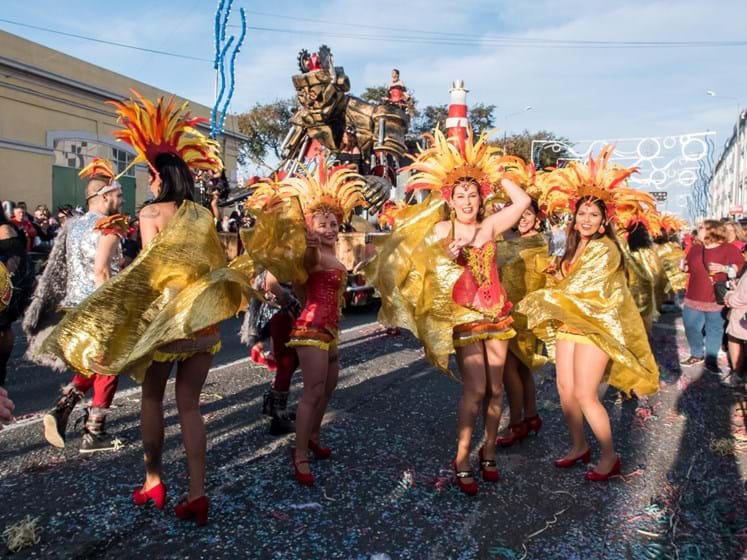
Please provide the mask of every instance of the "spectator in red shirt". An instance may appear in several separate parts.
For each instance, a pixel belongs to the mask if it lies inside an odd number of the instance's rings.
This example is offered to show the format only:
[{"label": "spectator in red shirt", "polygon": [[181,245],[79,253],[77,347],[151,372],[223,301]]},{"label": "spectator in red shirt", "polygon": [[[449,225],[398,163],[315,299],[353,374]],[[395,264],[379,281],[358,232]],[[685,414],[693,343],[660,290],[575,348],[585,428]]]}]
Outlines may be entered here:
[{"label": "spectator in red shirt", "polygon": [[693,244],[685,259],[685,268],[689,275],[683,310],[683,319],[686,335],[690,349],[690,357],[680,362],[683,366],[691,366],[705,362],[706,368],[715,373],[719,373],[717,358],[720,349],[725,327],[722,315],[723,306],[716,303],[713,283],[736,277],[744,263],[742,253],[733,245],[727,242],[725,228],[721,222],[714,220],[706,220],[698,229],[698,237],[703,244]]},{"label": "spectator in red shirt", "polygon": [[36,230],[31,222],[26,218],[26,214],[23,208],[17,205],[13,210],[13,216],[10,221],[25,232],[26,238],[26,248],[29,252],[34,245],[34,239],[36,235]]}]

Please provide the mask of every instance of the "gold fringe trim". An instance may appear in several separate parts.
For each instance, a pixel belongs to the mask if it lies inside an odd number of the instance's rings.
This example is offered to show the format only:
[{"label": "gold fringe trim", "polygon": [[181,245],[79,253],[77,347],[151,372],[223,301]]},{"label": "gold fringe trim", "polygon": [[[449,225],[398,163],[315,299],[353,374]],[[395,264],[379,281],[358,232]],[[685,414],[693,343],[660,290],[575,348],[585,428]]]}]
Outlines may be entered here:
[{"label": "gold fringe trim", "polygon": [[208,348],[176,353],[171,353],[156,351],[153,357],[153,361],[158,362],[173,362],[184,361],[200,353],[209,353],[213,355],[217,354],[222,348],[222,342],[220,340],[212,346]]},{"label": "gold fringe trim", "polygon": [[476,333],[470,336],[462,338],[454,338],[453,343],[455,348],[460,348],[465,347],[476,342],[487,340],[508,340],[516,336],[516,331],[510,327],[505,330],[498,332],[492,332],[488,331]]},{"label": "gold fringe trim", "polygon": [[320,340],[309,338],[293,338],[285,345],[288,347],[313,347],[318,348],[325,351],[329,351],[331,347],[332,348],[336,347],[337,343],[335,340],[329,342],[325,342]]}]

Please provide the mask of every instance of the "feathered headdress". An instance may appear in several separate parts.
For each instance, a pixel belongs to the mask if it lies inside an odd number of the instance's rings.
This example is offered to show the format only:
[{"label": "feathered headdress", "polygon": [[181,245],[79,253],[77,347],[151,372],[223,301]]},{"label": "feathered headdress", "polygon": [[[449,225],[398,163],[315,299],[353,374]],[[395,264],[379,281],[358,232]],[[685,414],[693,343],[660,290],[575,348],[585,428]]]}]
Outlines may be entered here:
[{"label": "feathered headdress", "polygon": [[[619,204],[629,203],[645,193],[625,186],[625,182],[633,173],[637,172],[637,168],[624,168],[609,165],[609,160],[614,150],[614,146],[608,145],[601,150],[597,160],[590,154],[587,164],[576,161],[569,163],[566,167],[554,170],[543,178],[540,205],[548,216],[574,212],[579,199],[600,200],[606,205],[608,219],[614,218]],[[640,201],[646,201],[645,195]]]},{"label": "feathered headdress", "polygon": [[94,157],[91,162],[78,172],[80,177],[86,179],[100,179],[109,183],[114,181],[116,174],[114,171],[112,162],[104,158]]},{"label": "feathered headdress", "polygon": [[349,219],[350,215],[356,207],[366,207],[367,203],[364,197],[364,190],[366,183],[363,177],[346,166],[339,166],[328,170],[326,160],[320,155],[317,160],[316,168],[311,172],[305,167],[301,175],[289,176],[280,181],[277,191],[278,195],[283,198],[294,198],[299,202],[305,216],[310,216],[318,212],[328,212],[334,214],[340,223]]},{"label": "feathered headdress", "polygon": [[538,173],[533,162],[528,163],[518,156],[508,155],[497,157],[497,162],[499,166],[499,171],[502,177],[509,179],[525,190],[528,195],[537,201],[541,194],[541,188],[537,185],[538,177],[545,175],[542,172]]},{"label": "feathered headdress", "polygon": [[136,90],[130,90],[134,97],[124,101],[107,101],[116,108],[119,121],[125,129],[114,132],[116,138],[132,146],[138,154],[132,164],[147,162],[152,168],[156,157],[163,152],[178,155],[191,169],[214,170],[223,168],[217,142],[207,137],[195,128],[198,124],[210,122],[206,118],[190,116],[187,101],[178,107],[172,96],[167,103],[162,96],[154,103],[144,98]]},{"label": "feathered headdress", "polygon": [[688,227],[688,221],[669,213],[662,213],[660,216],[661,229],[668,234],[676,233]]},{"label": "feathered headdress", "polygon": [[499,163],[497,155],[501,153],[501,149],[489,145],[487,134],[482,134],[475,143],[472,129],[468,128],[462,151],[457,142],[449,139],[437,128],[430,137],[432,147],[422,150],[414,162],[405,168],[417,172],[410,177],[406,190],[409,192],[415,190],[424,190],[439,191],[447,201],[451,199],[454,184],[463,179],[473,180],[479,185],[481,197],[485,199],[492,193],[503,176],[504,170]]}]

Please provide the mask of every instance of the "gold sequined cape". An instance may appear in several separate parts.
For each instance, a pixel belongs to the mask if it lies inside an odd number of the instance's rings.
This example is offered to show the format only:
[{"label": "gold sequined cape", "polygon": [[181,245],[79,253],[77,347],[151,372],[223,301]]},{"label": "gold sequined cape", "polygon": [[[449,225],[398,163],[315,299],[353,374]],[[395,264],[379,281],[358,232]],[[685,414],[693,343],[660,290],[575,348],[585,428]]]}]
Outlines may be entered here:
[{"label": "gold sequined cape", "polygon": [[626,265],[627,278],[628,286],[637,306],[639,312],[644,321],[648,320],[652,322],[658,319],[659,314],[656,308],[655,287],[655,282],[652,271],[649,268],[640,251],[630,251],[626,241],[623,239],[619,239],[619,245],[622,250]]},{"label": "gold sequined cape", "polygon": [[681,260],[685,258],[684,250],[675,242],[669,242],[664,244],[655,244],[654,249],[660,259],[665,274],[672,292],[676,293],[686,289],[687,283],[687,274],[681,270],[679,265]]},{"label": "gold sequined cape", "polygon": [[288,199],[270,211],[260,210],[256,211],[256,220],[253,228],[240,230],[240,235],[245,252],[231,262],[231,267],[244,272],[252,278],[260,268],[268,270],[282,283],[301,285],[306,283],[308,275],[303,265],[303,259],[306,248],[306,229],[303,215],[299,204],[296,199]]},{"label": "gold sequined cape", "polygon": [[533,371],[539,368],[547,362],[547,357],[542,354],[543,344],[527,326],[527,317],[516,310],[516,306],[527,294],[545,287],[547,277],[545,272],[550,264],[547,244],[541,233],[527,237],[518,237],[500,241],[497,245],[497,262],[499,267],[501,281],[509,299],[514,305],[512,312],[513,327],[517,334],[509,342],[509,350],[525,365]]},{"label": "gold sequined cape", "polygon": [[453,329],[456,325],[485,320],[485,315],[453,303],[452,288],[465,269],[453,261],[446,252],[443,240],[439,241],[434,232],[434,225],[443,219],[445,202],[439,193],[434,193],[420,204],[409,206],[398,212],[395,228],[387,238],[376,239],[377,256],[363,269],[367,280],[380,292],[382,305],[379,314],[379,320],[384,326],[405,328],[411,331],[424,345],[426,358],[443,372],[457,379],[457,374],[449,368],[449,355],[455,352],[452,336]]},{"label": "gold sequined cape", "polygon": [[556,330],[563,324],[575,329],[587,337],[610,357],[611,363],[608,372],[608,382],[625,393],[634,391],[639,395],[653,394],[658,390],[659,373],[648,340],[643,323],[627,284],[626,276],[621,266],[621,254],[614,242],[606,237],[589,242],[582,254],[571,268],[568,275],[557,283],[555,287],[542,289],[529,294],[518,306],[518,311],[528,316],[528,326],[541,339],[554,347]]},{"label": "gold sequined cape", "polygon": [[654,247],[640,249],[639,251],[643,264],[650,273],[654,281],[654,292],[656,309],[660,312],[664,301],[666,301],[669,284],[668,279],[665,273],[663,265],[656,252]]},{"label": "gold sequined cape", "polygon": [[191,337],[195,333],[233,316],[248,303],[250,287],[246,276],[226,266],[226,258],[217,235],[211,213],[193,202],[185,201],[165,227],[127,268],[98,289],[64,317],[44,343],[43,351],[59,356],[71,368],[86,375],[96,373],[110,375],[127,373],[140,383],[158,348],[166,344]]}]

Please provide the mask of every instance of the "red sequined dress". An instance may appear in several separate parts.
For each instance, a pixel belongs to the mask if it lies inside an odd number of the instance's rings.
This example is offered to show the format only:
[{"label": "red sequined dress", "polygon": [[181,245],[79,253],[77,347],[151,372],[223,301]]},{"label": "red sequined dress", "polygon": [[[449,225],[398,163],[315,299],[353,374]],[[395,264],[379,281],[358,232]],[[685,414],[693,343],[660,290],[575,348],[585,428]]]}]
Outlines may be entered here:
[{"label": "red sequined dress", "polygon": [[347,273],[339,269],[329,269],[310,273],[306,285],[306,303],[300,315],[294,324],[290,340],[287,345],[291,347],[316,347],[324,350],[328,350],[337,344],[342,291],[344,289]]},{"label": "red sequined dress", "polygon": [[516,334],[511,325],[513,320],[509,314],[513,304],[508,300],[505,290],[500,281],[496,259],[496,241],[488,241],[480,247],[467,246],[463,248],[456,262],[464,267],[464,272],[453,286],[452,297],[455,303],[483,314],[485,319],[455,326],[453,330],[454,347],[462,347],[480,340],[493,339],[506,340],[512,338]]}]

